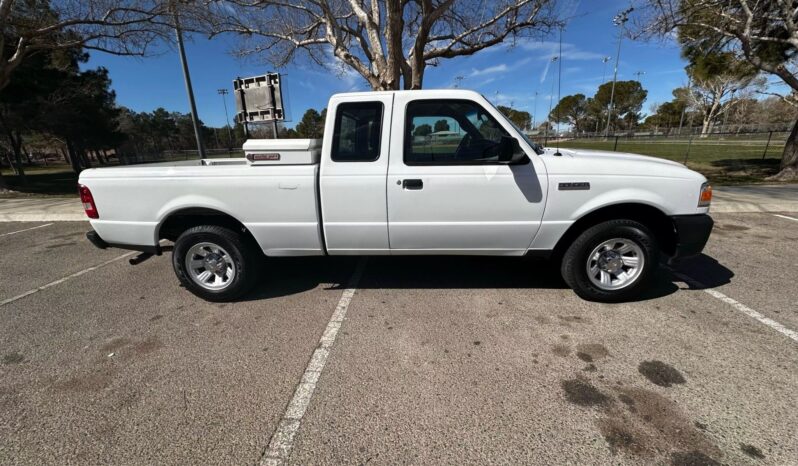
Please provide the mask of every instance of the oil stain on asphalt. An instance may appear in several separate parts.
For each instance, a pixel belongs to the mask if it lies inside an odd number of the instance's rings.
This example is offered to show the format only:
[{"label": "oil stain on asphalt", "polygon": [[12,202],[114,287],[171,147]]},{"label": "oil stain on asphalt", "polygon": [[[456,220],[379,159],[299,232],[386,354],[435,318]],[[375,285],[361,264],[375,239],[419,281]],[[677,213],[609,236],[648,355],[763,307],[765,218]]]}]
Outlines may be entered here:
[{"label": "oil stain on asphalt", "polygon": [[764,459],[765,456],[760,449],[752,445],[741,443],[740,448],[746,455],[754,459]]},{"label": "oil stain on asphalt", "polygon": [[581,406],[602,406],[611,403],[611,398],[600,391],[588,382],[577,379],[563,380],[561,385],[565,393],[566,399],[572,403]]},{"label": "oil stain on asphalt", "polygon": [[25,359],[23,355],[17,352],[13,352],[6,354],[3,358],[3,364],[9,365],[10,364],[19,364],[25,361]]},{"label": "oil stain on asphalt", "polygon": [[560,357],[567,357],[570,353],[570,348],[566,345],[560,344],[556,344],[552,346],[552,353]]},{"label": "oil stain on asphalt", "polygon": [[[629,388],[621,386],[609,386],[602,388],[582,376],[562,381],[561,386],[565,400],[572,404],[585,408],[597,409],[600,414],[595,423],[612,455],[620,454],[652,459],[664,454],[671,465],[721,465],[716,459],[724,456],[719,447],[688,416],[676,402],[654,391],[642,388]],[[639,371],[656,385],[663,386],[686,382],[684,378],[676,369],[660,361],[647,361],[640,364]],[[584,345],[577,349],[594,360],[610,354],[602,345]]]},{"label": "oil stain on asphalt", "polygon": [[667,364],[661,361],[654,360],[641,362],[638,367],[639,373],[646,377],[651,382],[659,386],[666,387],[670,387],[675,384],[684,384],[686,381],[682,374],[678,370]]},{"label": "oil stain on asphalt", "polygon": [[721,466],[722,464],[705,454],[698,451],[690,451],[688,452],[676,452],[671,455],[671,466]]},{"label": "oil stain on asphalt", "polygon": [[741,225],[725,223],[716,223],[715,226],[716,229],[728,231],[745,231],[751,228],[746,226]]},{"label": "oil stain on asphalt", "polygon": [[599,344],[581,344],[576,347],[577,351],[576,355],[582,360],[586,362],[593,362],[604,358],[608,356],[609,352],[603,345]]},{"label": "oil stain on asphalt", "polygon": [[101,391],[109,387],[116,373],[116,369],[108,368],[97,372],[79,375],[71,378],[63,382],[54,385],[54,389],[59,392],[92,392]]}]

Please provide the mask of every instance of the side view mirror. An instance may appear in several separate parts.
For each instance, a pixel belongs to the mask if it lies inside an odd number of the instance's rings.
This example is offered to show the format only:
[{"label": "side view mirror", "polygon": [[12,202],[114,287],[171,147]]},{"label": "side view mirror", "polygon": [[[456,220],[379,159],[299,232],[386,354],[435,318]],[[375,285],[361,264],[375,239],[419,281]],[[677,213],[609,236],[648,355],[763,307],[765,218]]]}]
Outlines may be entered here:
[{"label": "side view mirror", "polygon": [[509,136],[503,136],[499,145],[499,156],[498,158],[500,162],[512,165],[515,164],[526,164],[530,160],[521,147],[517,139]]}]

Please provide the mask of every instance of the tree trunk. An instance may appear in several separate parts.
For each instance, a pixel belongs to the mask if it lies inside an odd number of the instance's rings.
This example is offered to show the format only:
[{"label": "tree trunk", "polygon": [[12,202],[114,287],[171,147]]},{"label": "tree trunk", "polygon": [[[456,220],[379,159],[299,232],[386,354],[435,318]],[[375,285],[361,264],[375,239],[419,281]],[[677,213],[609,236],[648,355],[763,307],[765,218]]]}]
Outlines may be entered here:
[{"label": "tree trunk", "polygon": [[92,165],[91,160],[87,152],[83,147],[84,146],[79,145],[78,147],[77,145],[77,152],[81,158],[82,164],[84,168],[92,168]]},{"label": "tree trunk", "polygon": [[707,137],[707,134],[709,130],[710,122],[709,118],[705,117],[702,122],[701,138],[702,137],[703,138]]},{"label": "tree trunk", "polygon": [[66,143],[67,149],[69,156],[69,160],[75,173],[79,175],[84,167],[81,164],[80,158],[75,149],[74,145],[70,139],[66,139]]},{"label": "tree trunk", "polygon": [[780,171],[775,175],[768,178],[766,180],[783,181],[794,181],[798,180],[798,121],[795,122],[785,144],[780,165]]},{"label": "tree trunk", "polygon": [[25,155],[27,164],[29,167],[33,165],[31,154],[28,148],[23,146],[21,146],[22,153]]},{"label": "tree trunk", "polygon": [[71,163],[66,151],[65,151],[63,147],[62,147],[57,150],[60,152],[64,159],[67,164],[69,164]]},{"label": "tree trunk", "polygon": [[16,169],[13,162],[10,154],[8,153],[6,153],[6,162],[8,163],[9,167],[12,171],[15,176],[17,173]]},{"label": "tree trunk", "polygon": [[22,163],[22,141],[21,136],[17,132],[16,136],[13,131],[9,131],[9,137],[11,142],[12,148],[14,154],[15,168],[23,186],[28,186],[28,181],[23,168]]}]

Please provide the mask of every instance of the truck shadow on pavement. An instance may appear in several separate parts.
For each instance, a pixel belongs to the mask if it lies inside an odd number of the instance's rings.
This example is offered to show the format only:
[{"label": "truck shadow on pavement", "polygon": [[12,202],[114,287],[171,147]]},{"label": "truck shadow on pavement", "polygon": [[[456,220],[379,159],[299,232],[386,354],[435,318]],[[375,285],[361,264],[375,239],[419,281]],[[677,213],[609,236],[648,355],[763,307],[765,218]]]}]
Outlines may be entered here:
[{"label": "truck shadow on pavement", "polygon": [[[405,256],[401,257],[369,256],[364,274],[356,287],[360,289],[568,289],[555,262],[529,258],[457,256]],[[345,289],[360,258],[354,257],[311,257],[307,258],[268,258],[258,286],[241,301],[258,300],[281,297],[307,291],[321,286],[329,291]],[[708,287],[715,287],[729,282],[734,273],[708,256],[702,255],[679,265],[675,270],[691,277]],[[661,267],[656,272],[651,288],[632,301],[643,301],[663,297],[676,292],[679,288],[673,281],[680,281],[667,268]]]},{"label": "truck shadow on pavement", "polygon": [[699,290],[718,287],[730,283],[732,278],[735,276],[734,272],[721,264],[715,259],[705,254],[701,254],[696,257],[684,260],[672,268],[676,273],[685,275],[692,280],[687,284],[691,290]]}]

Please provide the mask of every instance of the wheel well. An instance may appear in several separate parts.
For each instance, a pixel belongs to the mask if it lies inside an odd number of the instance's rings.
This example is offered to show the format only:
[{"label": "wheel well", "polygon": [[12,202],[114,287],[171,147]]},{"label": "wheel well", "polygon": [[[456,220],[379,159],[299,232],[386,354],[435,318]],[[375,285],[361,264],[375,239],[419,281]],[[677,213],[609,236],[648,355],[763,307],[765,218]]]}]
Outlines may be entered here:
[{"label": "wheel well", "polygon": [[227,228],[233,231],[240,233],[254,244],[258,244],[248,229],[239,221],[233,217],[223,212],[207,208],[188,208],[176,211],[172,213],[162,222],[157,235],[158,239],[166,239],[174,242],[181,234],[190,228],[202,225],[213,225]]},{"label": "wheel well", "polygon": [[674,225],[671,219],[659,209],[645,204],[631,203],[623,203],[600,208],[585,215],[572,224],[556,245],[554,250],[555,254],[561,257],[565,250],[576,238],[580,234],[590,227],[605,221],[611,220],[626,219],[636,221],[648,227],[654,235],[661,250],[667,255],[673,255],[676,247],[676,233]]}]

